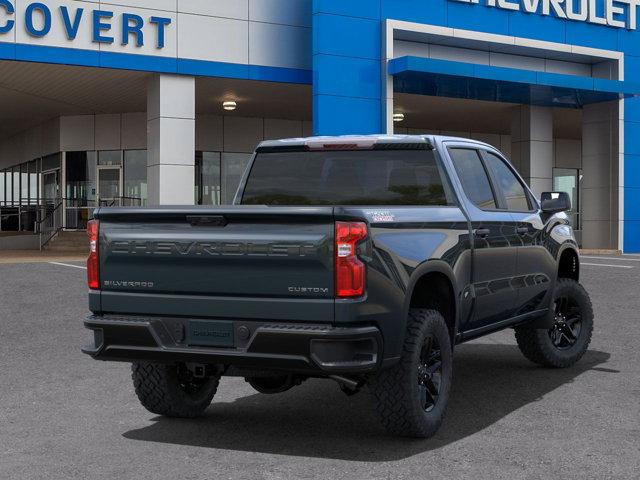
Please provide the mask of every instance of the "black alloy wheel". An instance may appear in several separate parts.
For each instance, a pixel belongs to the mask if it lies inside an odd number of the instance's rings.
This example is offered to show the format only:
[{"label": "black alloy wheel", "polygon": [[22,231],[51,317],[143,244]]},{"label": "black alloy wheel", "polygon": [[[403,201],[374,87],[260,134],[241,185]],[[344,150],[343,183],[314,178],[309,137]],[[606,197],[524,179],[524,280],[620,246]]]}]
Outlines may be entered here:
[{"label": "black alloy wheel", "polygon": [[567,350],[574,346],[579,338],[582,326],[582,316],[580,308],[575,299],[569,296],[562,296],[555,299],[555,324],[548,332],[553,345],[560,350]]},{"label": "black alloy wheel", "polygon": [[420,356],[420,362],[418,366],[418,382],[421,394],[421,400],[422,406],[425,412],[430,412],[437,404],[440,393],[442,382],[442,361],[440,349],[437,339],[433,336],[428,336],[423,343]]},{"label": "black alloy wheel", "polygon": [[572,366],[584,355],[588,348],[592,337],[594,321],[593,308],[588,294],[582,286],[576,280],[568,278],[559,278],[554,289],[554,302],[552,306],[554,317],[554,321],[551,328],[533,328],[526,324],[515,327],[515,334],[518,346],[525,357],[533,362],[547,367],[564,368]]}]

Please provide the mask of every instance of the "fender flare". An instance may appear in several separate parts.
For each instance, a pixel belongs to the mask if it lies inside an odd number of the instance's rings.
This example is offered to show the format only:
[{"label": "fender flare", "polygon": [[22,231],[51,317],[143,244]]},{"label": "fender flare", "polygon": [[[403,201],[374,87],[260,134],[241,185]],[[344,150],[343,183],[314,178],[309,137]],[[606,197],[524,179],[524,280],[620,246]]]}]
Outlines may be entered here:
[{"label": "fender flare", "polygon": [[578,248],[572,241],[566,241],[559,247],[556,260],[559,268],[560,259],[566,250],[572,250],[575,255],[577,259],[578,275],[580,274],[580,257]]}]

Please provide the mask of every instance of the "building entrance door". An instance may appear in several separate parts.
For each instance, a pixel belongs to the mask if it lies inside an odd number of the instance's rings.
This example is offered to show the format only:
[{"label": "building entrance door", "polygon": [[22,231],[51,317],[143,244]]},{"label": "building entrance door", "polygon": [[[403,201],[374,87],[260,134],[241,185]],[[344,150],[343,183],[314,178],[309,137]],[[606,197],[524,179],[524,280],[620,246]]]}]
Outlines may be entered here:
[{"label": "building entrance door", "polygon": [[577,169],[569,169],[553,168],[553,191],[568,193],[571,200],[572,208],[567,214],[570,216],[574,231],[579,244],[581,244],[582,225],[581,210],[581,196],[580,185],[582,178],[581,170]]},{"label": "building entrance door", "polygon": [[51,171],[45,172],[42,173],[42,196],[45,204],[55,204],[60,198],[60,170],[56,169]]},{"label": "building entrance door", "polygon": [[41,197],[37,224],[36,228],[37,232],[49,238],[63,226],[63,208],[61,190],[61,176],[60,169],[48,170],[42,173],[41,180]]},{"label": "building entrance door", "polygon": [[97,190],[96,194],[99,206],[120,206],[122,199],[122,169],[118,166],[98,166],[97,173]]}]

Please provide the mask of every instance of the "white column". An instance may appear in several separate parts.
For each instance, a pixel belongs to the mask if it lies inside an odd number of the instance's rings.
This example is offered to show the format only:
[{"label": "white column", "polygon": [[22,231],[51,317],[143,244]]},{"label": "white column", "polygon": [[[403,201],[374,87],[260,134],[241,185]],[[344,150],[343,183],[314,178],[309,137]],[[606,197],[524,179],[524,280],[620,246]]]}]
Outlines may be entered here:
[{"label": "white column", "polygon": [[382,92],[381,93],[381,132],[390,135],[394,134],[394,124],[393,120],[394,108],[394,81],[393,76],[388,74],[388,61],[394,58],[394,30],[388,19],[383,28],[383,38],[381,50],[381,76],[382,80],[381,85]]},{"label": "white column", "polygon": [[148,181],[148,205],[192,205],[194,201],[195,161],[195,81],[193,77],[159,74],[154,76],[149,80],[147,97]]},{"label": "white column", "polygon": [[582,221],[583,231],[582,238],[583,248],[598,249],[613,249],[618,248],[618,173],[617,169],[618,161],[618,102],[609,102],[590,105],[583,107],[582,124]]},{"label": "white column", "polygon": [[525,105],[513,109],[511,126],[512,136],[512,147],[511,158],[513,163],[539,199],[542,192],[552,190],[553,164],[553,116],[551,108]]}]

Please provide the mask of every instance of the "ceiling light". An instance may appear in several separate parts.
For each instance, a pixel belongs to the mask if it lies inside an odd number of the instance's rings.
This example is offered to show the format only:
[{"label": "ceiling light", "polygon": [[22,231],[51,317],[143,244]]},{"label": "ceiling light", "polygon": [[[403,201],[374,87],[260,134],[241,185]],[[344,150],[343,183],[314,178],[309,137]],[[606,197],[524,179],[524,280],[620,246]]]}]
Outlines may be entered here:
[{"label": "ceiling light", "polygon": [[232,111],[236,109],[237,105],[238,104],[234,101],[224,101],[222,105],[224,110],[228,111]]},{"label": "ceiling light", "polygon": [[401,122],[405,119],[405,115],[402,113],[397,113],[393,114],[393,121],[396,122]]}]

